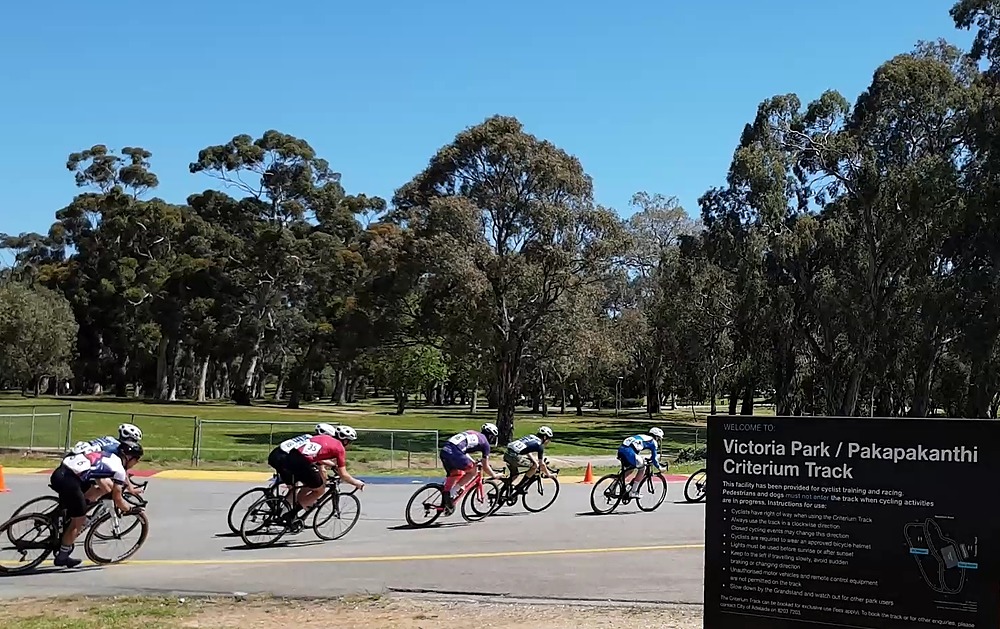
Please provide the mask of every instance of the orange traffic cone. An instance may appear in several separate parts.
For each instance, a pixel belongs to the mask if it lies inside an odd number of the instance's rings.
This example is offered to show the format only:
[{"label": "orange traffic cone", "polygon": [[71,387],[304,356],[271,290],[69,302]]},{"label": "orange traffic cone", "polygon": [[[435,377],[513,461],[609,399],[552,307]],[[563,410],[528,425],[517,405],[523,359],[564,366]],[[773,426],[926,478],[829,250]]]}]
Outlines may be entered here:
[{"label": "orange traffic cone", "polygon": [[6,487],[4,478],[3,467],[4,466],[0,465],[0,494],[11,491]]},{"label": "orange traffic cone", "polygon": [[592,464],[588,462],[583,483],[584,484],[593,484],[594,480],[593,475]]}]

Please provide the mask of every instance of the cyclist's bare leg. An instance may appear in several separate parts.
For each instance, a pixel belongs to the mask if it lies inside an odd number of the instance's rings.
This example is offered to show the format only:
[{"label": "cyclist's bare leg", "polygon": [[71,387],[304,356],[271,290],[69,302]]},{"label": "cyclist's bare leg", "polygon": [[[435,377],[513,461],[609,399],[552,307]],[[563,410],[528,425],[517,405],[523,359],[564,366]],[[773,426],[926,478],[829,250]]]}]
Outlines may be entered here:
[{"label": "cyclist's bare leg", "polygon": [[311,507],[328,491],[325,483],[318,488],[313,489],[305,487],[300,488],[298,492],[298,503],[302,510],[305,511]]},{"label": "cyclist's bare leg", "polygon": [[536,462],[532,461],[530,467],[525,471],[521,481],[516,487],[519,491],[523,489],[532,479],[539,470],[539,466]]},{"label": "cyclist's bare leg", "polygon": [[636,468],[637,475],[634,481],[631,486],[631,492],[635,495],[638,491],[638,489],[643,480],[645,476],[645,466],[641,466]]},{"label": "cyclist's bare leg", "polygon": [[475,466],[473,465],[466,470],[451,487],[449,493],[450,498],[453,500],[463,488],[471,482],[476,475],[477,470]]}]

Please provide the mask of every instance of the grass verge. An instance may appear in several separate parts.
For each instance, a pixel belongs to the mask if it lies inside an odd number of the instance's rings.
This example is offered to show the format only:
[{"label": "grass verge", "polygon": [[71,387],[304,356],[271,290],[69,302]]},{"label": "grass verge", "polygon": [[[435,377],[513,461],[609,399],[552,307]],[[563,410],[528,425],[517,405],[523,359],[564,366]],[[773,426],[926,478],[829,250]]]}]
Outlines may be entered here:
[{"label": "grass verge", "polygon": [[[311,601],[254,597],[239,602],[233,598],[183,599],[159,597],[98,599],[91,598],[26,599],[0,603],[0,625],[25,629],[152,629],[213,628],[270,629],[277,626],[292,626],[306,628],[343,629],[376,626],[386,629],[411,629],[448,626],[458,628],[490,626],[495,629],[518,629],[524,626],[525,605],[486,602],[416,600],[381,596],[363,596]],[[546,604],[533,606],[530,612],[532,622],[542,624],[548,629],[566,629],[590,626],[617,629],[653,626],[663,629],[696,629],[702,627],[701,608],[693,606],[608,606],[596,607]]]}]

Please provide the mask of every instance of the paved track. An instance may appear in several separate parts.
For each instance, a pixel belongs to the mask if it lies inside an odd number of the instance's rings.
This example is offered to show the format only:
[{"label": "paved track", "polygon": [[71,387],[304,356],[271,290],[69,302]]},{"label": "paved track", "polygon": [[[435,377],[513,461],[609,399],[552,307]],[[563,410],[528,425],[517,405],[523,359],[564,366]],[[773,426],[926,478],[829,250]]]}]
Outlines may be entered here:
[{"label": "paved track", "polygon": [[[144,547],[128,564],[64,571],[45,563],[36,573],[4,578],[0,597],[129,593],[230,593],[235,591],[306,597],[393,590],[451,593],[481,593],[519,597],[701,603],[703,574],[704,504],[683,504],[682,484],[672,482],[666,503],[654,514],[641,513],[631,505],[610,516],[589,515],[589,485],[564,484],[556,503],[542,514],[529,514],[519,506],[470,525],[457,512],[440,526],[423,530],[408,530],[402,510],[417,485],[369,485],[360,495],[363,517],[343,540],[321,543],[311,531],[300,534],[281,547],[248,550],[229,531],[224,519],[232,500],[252,483],[151,479],[148,491],[151,532]],[[12,492],[0,494],[0,518],[5,518],[27,499],[47,492],[47,477],[12,476],[6,481]],[[81,539],[76,555],[83,557]]]}]

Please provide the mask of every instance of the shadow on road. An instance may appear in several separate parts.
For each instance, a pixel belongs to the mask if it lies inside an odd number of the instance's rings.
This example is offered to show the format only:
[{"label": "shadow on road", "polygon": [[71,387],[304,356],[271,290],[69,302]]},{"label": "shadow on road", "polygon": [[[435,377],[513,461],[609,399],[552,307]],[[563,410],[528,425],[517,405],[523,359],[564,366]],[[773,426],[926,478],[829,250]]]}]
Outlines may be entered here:
[{"label": "shadow on road", "polygon": [[0,573],[0,578],[28,578],[32,576],[43,576],[63,572],[65,571],[75,573],[97,571],[103,570],[104,566],[96,565],[90,565],[88,566],[82,566],[72,569],[56,566],[52,566],[38,567],[26,572],[9,574],[7,573]]},{"label": "shadow on road", "polygon": [[269,548],[296,548],[314,546],[323,544],[325,540],[313,539],[314,540],[290,541],[280,540],[276,543],[267,546],[259,547],[251,547],[243,545],[225,547],[222,549],[224,552],[233,551],[237,552],[242,551],[246,551],[263,550]]},{"label": "shadow on road", "polygon": [[585,512],[579,512],[575,514],[576,517],[597,516],[605,517],[616,516],[626,516],[635,515],[643,512],[638,511],[616,511],[609,514],[599,514],[592,511]]},{"label": "shadow on road", "polygon": [[394,531],[417,530],[427,529],[450,528],[460,527],[469,525],[469,522],[462,521],[460,522],[453,522],[439,523],[437,522],[427,526],[412,526],[408,524],[404,524],[386,527],[386,530]]}]

